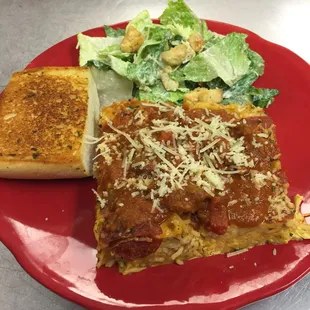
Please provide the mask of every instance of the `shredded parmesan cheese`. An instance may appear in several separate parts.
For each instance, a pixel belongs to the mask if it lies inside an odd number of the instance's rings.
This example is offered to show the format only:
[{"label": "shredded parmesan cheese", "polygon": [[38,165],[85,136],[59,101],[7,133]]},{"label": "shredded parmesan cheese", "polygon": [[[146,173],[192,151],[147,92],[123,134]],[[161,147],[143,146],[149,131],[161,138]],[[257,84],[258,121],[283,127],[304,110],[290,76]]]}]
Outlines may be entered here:
[{"label": "shredded parmesan cheese", "polygon": [[252,178],[252,182],[254,183],[256,188],[259,189],[264,186],[266,185],[266,181],[268,178],[267,176],[261,173],[255,171],[251,171]]},{"label": "shredded parmesan cheese", "polygon": [[203,153],[207,150],[211,148],[221,140],[219,139],[217,139],[215,140],[200,150],[200,153]]},{"label": "shredded parmesan cheese", "polygon": [[184,247],[180,247],[172,256],[171,254],[171,259],[174,260],[182,254],[184,250]]},{"label": "shredded parmesan cheese", "polygon": [[153,204],[152,208],[151,213],[154,213],[156,209],[162,213],[163,213],[163,210],[159,207],[160,203],[159,199],[153,199]]},{"label": "shredded parmesan cheese", "polygon": [[243,249],[229,253],[227,253],[227,256],[228,258],[231,257],[238,255],[239,255],[248,251],[248,249]]},{"label": "shredded parmesan cheese", "polygon": [[124,136],[132,145],[134,147],[138,149],[142,148],[142,146],[131,138],[130,135],[129,135],[118,129],[113,126],[111,121],[107,119],[106,121],[107,121],[108,126],[116,132]]},{"label": "shredded parmesan cheese", "polygon": [[92,190],[96,197],[98,202],[99,202],[101,208],[104,208],[105,204],[106,204],[107,200],[100,197],[100,196],[96,190],[92,189]]},{"label": "shredded parmesan cheese", "polygon": [[238,201],[236,200],[232,200],[228,202],[228,207],[235,205]]}]

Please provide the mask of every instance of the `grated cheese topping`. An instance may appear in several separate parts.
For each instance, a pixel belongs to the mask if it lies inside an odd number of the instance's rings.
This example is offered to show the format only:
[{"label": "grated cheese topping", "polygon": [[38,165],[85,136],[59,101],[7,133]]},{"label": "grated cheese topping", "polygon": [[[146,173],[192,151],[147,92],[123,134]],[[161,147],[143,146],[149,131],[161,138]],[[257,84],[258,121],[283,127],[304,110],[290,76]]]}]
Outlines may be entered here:
[{"label": "grated cheese topping", "polygon": [[[92,190],[94,194],[95,194],[96,198],[99,203],[101,208],[104,208],[107,201],[106,199],[102,198],[101,197],[97,191],[93,189]],[[105,195],[106,192],[103,192],[102,195],[102,196],[106,196]]]},{"label": "grated cheese topping", "polygon": [[[238,137],[232,134],[232,129],[240,124],[237,116],[225,122],[220,115],[216,115],[207,110],[201,118],[191,116],[181,107],[163,103],[142,103],[142,109],[136,110],[133,118],[134,130],[127,130],[120,127],[116,128],[110,119],[106,119],[107,125],[113,132],[105,132],[103,136],[97,139],[89,139],[91,143],[98,143],[96,158],[101,157],[109,167],[115,159],[122,160],[123,173],[122,178],[117,180],[112,186],[117,189],[128,188],[133,190],[132,197],[143,196],[153,201],[151,212],[163,212],[161,205],[161,199],[169,195],[174,191],[181,190],[190,183],[201,188],[212,197],[225,195],[226,184],[231,184],[233,174],[242,174],[245,169],[254,167],[258,159],[246,151],[245,136]],[[266,185],[266,181],[275,176],[253,171],[251,175],[253,184],[258,188]],[[143,123],[146,119],[143,107],[151,109],[158,109],[160,117],[153,119],[145,125]],[[96,193],[96,197],[103,208],[106,200]],[[131,168],[142,173],[136,174],[135,178],[130,177]],[[268,138],[267,134],[262,133],[256,135],[261,138]],[[254,137],[252,143],[256,147],[261,147]],[[232,200],[228,203],[228,207],[236,204],[237,200]],[[144,172],[146,168],[150,177],[146,178]],[[170,118],[164,114],[169,112]],[[247,121],[243,119],[243,125]],[[173,116],[171,121],[171,111]]]},{"label": "grated cheese topping", "polygon": [[228,253],[227,254],[228,259],[230,257],[231,257],[239,255],[248,251],[247,247],[246,249],[243,249]]}]

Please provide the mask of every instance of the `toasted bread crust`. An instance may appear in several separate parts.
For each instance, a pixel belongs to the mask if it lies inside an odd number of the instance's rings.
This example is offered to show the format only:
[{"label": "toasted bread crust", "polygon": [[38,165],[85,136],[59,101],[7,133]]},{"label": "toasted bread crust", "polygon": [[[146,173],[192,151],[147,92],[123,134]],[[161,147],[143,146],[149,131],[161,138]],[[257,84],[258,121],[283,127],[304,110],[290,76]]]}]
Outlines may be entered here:
[{"label": "toasted bread crust", "polygon": [[84,169],[83,165],[79,162],[67,163],[54,163],[35,161],[19,161],[0,161],[0,177],[4,178],[13,179],[61,179],[76,178],[80,178],[88,176]]},{"label": "toasted bread crust", "polygon": [[[0,176],[8,177],[5,171],[12,170],[13,175],[16,168],[27,171],[31,167],[54,164],[64,167],[73,167],[72,171],[78,171],[77,175],[85,176],[81,162],[82,141],[87,117],[89,80],[91,76],[88,68],[72,67],[47,67],[45,68],[36,68],[14,73],[10,82],[0,97]],[[71,175],[76,178],[75,172]]]}]

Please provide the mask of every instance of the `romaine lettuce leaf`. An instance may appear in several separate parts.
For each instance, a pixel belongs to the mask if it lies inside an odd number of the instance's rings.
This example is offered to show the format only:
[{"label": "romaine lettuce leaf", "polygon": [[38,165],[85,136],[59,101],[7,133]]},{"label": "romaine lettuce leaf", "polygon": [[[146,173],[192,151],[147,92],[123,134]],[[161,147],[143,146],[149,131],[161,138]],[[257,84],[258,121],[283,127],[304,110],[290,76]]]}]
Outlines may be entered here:
[{"label": "romaine lettuce leaf", "polygon": [[275,89],[260,88],[256,88],[252,86],[248,87],[250,88],[244,89],[243,90],[243,91],[238,93],[234,93],[230,96],[229,97],[224,99],[222,103],[226,104],[233,103],[244,104],[251,103],[256,106],[264,108],[268,107],[274,100],[274,96],[278,95],[279,91]]},{"label": "romaine lettuce leaf", "polygon": [[208,49],[204,53],[209,63],[216,70],[217,74],[227,85],[231,86],[247,73],[249,68],[250,62],[247,55],[248,45],[245,41],[246,36],[245,34],[231,33],[221,39]]},{"label": "romaine lettuce leaf", "polygon": [[161,44],[151,45],[145,48],[147,55],[145,58],[139,58],[139,62],[135,63],[129,64],[127,74],[128,78],[136,83],[140,86],[145,85],[154,85],[159,77],[159,56],[163,50],[164,43],[159,43]]},{"label": "romaine lettuce leaf", "polygon": [[133,56],[133,54],[124,52],[121,51],[120,45],[116,44],[117,45],[112,45],[98,51],[99,56],[101,59],[105,57],[103,56],[107,56],[109,55],[126,60],[132,60]]},{"label": "romaine lettuce leaf", "polygon": [[269,106],[274,100],[273,97],[279,94],[279,91],[275,89],[260,88],[256,88],[251,85],[256,81],[259,76],[263,75],[264,71],[264,61],[262,57],[257,53],[251,50],[248,50],[248,56],[251,62],[249,72],[237,82],[229,89],[225,91],[223,97],[224,97],[223,104],[232,103],[251,103],[257,106],[265,108]]},{"label": "romaine lettuce leaf", "polygon": [[166,101],[172,102],[176,104],[182,104],[183,102],[184,92],[180,90],[174,91],[167,91],[164,87],[161,81],[157,81],[157,83],[153,86],[152,86],[147,89],[140,89],[139,92],[139,99],[142,100],[147,100],[155,102],[168,102]]},{"label": "romaine lettuce leaf", "polygon": [[238,81],[229,89],[224,92],[224,98],[226,98],[229,103],[232,99],[236,102],[237,98],[241,103],[254,101],[250,97],[249,99],[250,89],[251,85],[256,81],[258,77],[264,73],[264,61],[261,56],[252,50],[248,50],[248,55],[251,62],[249,72],[245,75]]},{"label": "romaine lettuce leaf", "polygon": [[230,33],[224,37],[214,39],[214,44],[201,53],[191,59],[190,62],[181,69],[172,74],[171,77],[177,80],[188,80],[196,82],[208,82],[217,77],[220,77],[227,85],[231,86],[244,76],[248,72],[251,62],[248,57],[248,45],[245,41],[246,35],[237,33]]},{"label": "romaine lettuce leaf", "polygon": [[89,62],[89,64],[93,64],[100,67],[104,67],[104,65],[111,67],[116,73],[134,82],[139,86],[150,86],[155,84],[159,78],[160,62],[160,54],[164,49],[167,41],[172,35],[169,30],[159,25],[153,25],[145,28],[147,34],[146,39],[138,52],[134,61],[130,58],[131,54],[121,52],[119,45],[112,45],[99,50],[97,47],[96,54],[96,61]]},{"label": "romaine lettuce leaf", "polygon": [[[152,46],[156,45],[160,45],[164,47],[166,41],[171,39],[172,35],[170,31],[166,28],[161,26],[162,25],[156,25],[154,24],[149,27],[146,28],[147,30],[144,42],[143,43],[138,51],[137,55],[135,59],[134,63],[139,63],[148,56],[149,52],[149,50],[154,48]],[[158,56],[158,62],[159,60],[159,54]]]},{"label": "romaine lettuce leaf", "polygon": [[80,49],[79,58],[79,65],[82,66],[86,65],[88,61],[99,61],[104,63],[104,59],[100,56],[99,52],[102,50],[106,49],[108,47],[116,45],[120,45],[121,41],[122,41],[123,37],[92,37],[79,33],[77,37],[78,41],[78,45]]},{"label": "romaine lettuce leaf", "polygon": [[221,78],[217,77],[219,78],[216,78],[212,80],[211,81],[206,83],[206,87],[210,89],[223,89],[221,90],[225,91],[229,89],[231,88],[226,84],[224,82]]},{"label": "romaine lettuce leaf", "polygon": [[131,64],[131,63],[110,55],[108,55],[104,57],[104,59],[105,63],[109,66],[118,74],[124,77],[128,78],[128,73],[129,67]]},{"label": "romaine lettuce leaf", "polygon": [[[224,93],[224,98],[228,98],[226,99],[232,98],[237,99],[235,98],[240,98],[239,100],[248,102],[248,95],[250,86],[256,81],[259,76],[263,74],[264,70],[264,61],[260,55],[255,52],[251,50],[248,50],[248,55],[251,62],[249,70],[247,74],[245,75],[238,81],[229,89],[226,89]],[[244,98],[241,96],[245,95],[245,97]]]},{"label": "romaine lettuce leaf", "polygon": [[135,27],[138,31],[144,35],[145,35],[146,29],[148,27],[152,25],[153,23],[147,10],[145,10],[140,13],[132,20],[129,22],[126,28],[126,33],[131,25],[132,26]]},{"label": "romaine lettuce leaf", "polygon": [[276,89],[263,88],[259,88],[251,87],[249,92],[251,95],[253,104],[257,106],[262,108],[266,108],[270,106],[273,102],[274,100],[274,96],[277,96],[280,92]]},{"label": "romaine lettuce leaf", "polygon": [[[154,85],[159,78],[159,68],[160,70],[159,57],[160,53],[163,51],[163,47],[164,43],[162,42],[159,44],[152,44],[145,47],[145,57],[140,56],[138,62],[131,63],[131,62],[123,60],[112,55],[107,55],[100,58],[101,62],[110,67],[117,73],[122,76],[134,82],[139,86],[147,86]],[[99,64],[96,61],[95,65]]]},{"label": "romaine lettuce leaf", "polygon": [[208,62],[204,53],[200,53],[189,61],[189,63],[182,68],[171,73],[170,74],[171,78],[176,80],[179,81],[183,81],[204,82],[210,81],[218,76],[218,74],[214,68]]},{"label": "romaine lettuce leaf", "polygon": [[213,34],[215,33],[211,32],[210,31],[211,35],[210,37],[206,42],[206,43],[204,47],[204,50],[206,50],[217,43],[223,38],[221,37],[219,37]]},{"label": "romaine lettuce leaf", "polygon": [[256,80],[258,76],[255,71],[251,72],[246,75],[237,82],[229,89],[225,91],[223,95],[225,99],[226,98],[235,97],[247,92],[248,88],[252,85],[255,80]]},{"label": "romaine lettuce leaf", "polygon": [[206,21],[202,20],[201,21],[201,34],[204,41],[208,41],[210,39],[214,36],[214,33],[209,30],[208,29]]},{"label": "romaine lettuce leaf", "polygon": [[95,82],[97,89],[100,102],[100,111],[103,106],[111,105],[114,102],[119,102],[120,100],[124,100],[131,99],[132,97],[133,83],[127,79],[119,75],[112,70],[106,70],[98,69],[92,65],[91,72]]},{"label": "romaine lettuce leaf", "polygon": [[248,58],[249,58],[251,62],[250,66],[250,70],[251,72],[255,72],[257,75],[258,76],[262,76],[264,72],[264,61],[262,57],[257,53],[254,51],[249,49],[248,52]]},{"label": "romaine lettuce leaf", "polygon": [[252,103],[256,106],[262,107],[265,108],[269,106],[274,100],[274,96],[278,95],[279,93],[280,92],[276,89],[274,89],[260,88],[250,87],[249,91],[248,89],[248,94],[251,95],[252,99]]},{"label": "romaine lettuce leaf", "polygon": [[119,28],[115,29],[109,26],[105,25],[104,28],[105,33],[107,37],[115,37],[124,36],[125,34],[125,29],[123,29]]},{"label": "romaine lettuce leaf", "polygon": [[90,67],[93,66],[94,66],[99,69],[108,70],[110,69],[110,66],[103,62],[98,60],[89,60],[88,62],[87,60],[86,66]]},{"label": "romaine lettuce leaf", "polygon": [[[179,0],[175,1],[169,0],[168,2],[168,6],[159,18],[161,24],[172,30],[171,31],[175,34],[180,34],[183,38],[187,40],[191,34],[196,33],[202,33],[203,30],[206,34],[207,26],[205,22],[201,22],[199,18],[195,14],[186,4],[183,0]],[[204,23],[204,25],[201,24]]]},{"label": "romaine lettuce leaf", "polygon": [[166,43],[172,36],[169,30],[164,27],[160,25],[153,25],[145,28],[146,32],[145,40],[139,50],[133,63],[129,65],[128,69],[128,73],[127,77],[132,80],[140,86],[149,86],[154,85],[159,78],[159,71],[161,67],[160,54],[164,51]]}]

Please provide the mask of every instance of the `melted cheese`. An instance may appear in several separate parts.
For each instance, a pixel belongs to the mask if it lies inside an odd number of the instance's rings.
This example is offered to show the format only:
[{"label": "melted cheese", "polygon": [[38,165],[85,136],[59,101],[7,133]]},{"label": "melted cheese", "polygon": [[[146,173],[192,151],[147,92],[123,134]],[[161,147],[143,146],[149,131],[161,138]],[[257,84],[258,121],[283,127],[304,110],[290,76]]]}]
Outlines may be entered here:
[{"label": "melted cheese", "polygon": [[184,230],[186,230],[186,227],[187,223],[182,220],[177,214],[174,214],[168,218],[165,222],[161,224],[162,233],[160,236],[160,238],[169,238],[181,236]]}]

